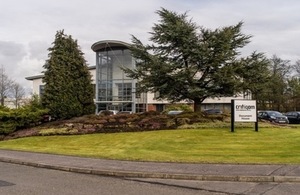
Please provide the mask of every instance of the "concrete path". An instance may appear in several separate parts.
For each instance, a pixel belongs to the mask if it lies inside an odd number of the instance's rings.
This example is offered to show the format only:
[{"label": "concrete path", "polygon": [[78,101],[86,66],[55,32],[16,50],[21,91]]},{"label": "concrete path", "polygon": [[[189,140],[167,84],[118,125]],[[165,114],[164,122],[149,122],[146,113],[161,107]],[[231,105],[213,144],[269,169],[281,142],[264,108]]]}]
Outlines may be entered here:
[{"label": "concrete path", "polygon": [[57,155],[39,153],[25,152],[6,150],[0,150],[0,161],[3,162],[19,164],[30,166],[74,172],[108,176],[126,177],[149,178],[181,179],[188,180],[217,181],[257,182],[300,182],[300,165],[262,165],[226,164],[204,164],[182,163],[167,163],[145,162],[110,160],[89,158],[84,158],[71,156]]}]

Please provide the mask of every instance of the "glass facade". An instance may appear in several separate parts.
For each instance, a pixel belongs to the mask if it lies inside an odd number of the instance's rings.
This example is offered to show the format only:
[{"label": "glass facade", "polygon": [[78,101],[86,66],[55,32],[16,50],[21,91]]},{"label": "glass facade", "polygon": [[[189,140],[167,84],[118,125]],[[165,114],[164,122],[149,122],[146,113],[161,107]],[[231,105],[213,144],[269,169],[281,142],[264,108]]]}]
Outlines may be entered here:
[{"label": "glass facade", "polygon": [[128,49],[118,49],[120,50],[103,51],[97,52],[98,62],[99,62],[97,68],[98,68],[97,73],[98,79],[97,77],[98,85],[98,100],[103,101],[132,101],[132,79],[128,78],[121,69],[121,67],[133,68],[132,58],[130,53]]},{"label": "glass facade", "polygon": [[123,67],[132,69],[135,68],[135,61],[131,54],[130,50],[124,45],[118,44],[120,45],[105,45],[105,47],[100,47],[96,52],[96,103],[97,113],[102,110],[110,110],[125,111],[140,112],[145,111],[142,106],[143,104],[141,100],[140,93],[138,98],[136,98],[135,88],[136,84],[135,80],[132,79],[126,76],[122,69]]},{"label": "glass facade", "polygon": [[126,76],[122,68],[126,68],[135,69],[135,59],[133,58],[129,49],[129,44],[119,41],[100,41],[92,45],[92,49],[96,52],[96,73],[95,77],[96,85],[96,96],[95,100],[96,106],[96,114],[102,110],[130,111],[134,113],[135,112],[146,112],[146,94],[136,94],[136,88],[137,84],[136,81]]}]

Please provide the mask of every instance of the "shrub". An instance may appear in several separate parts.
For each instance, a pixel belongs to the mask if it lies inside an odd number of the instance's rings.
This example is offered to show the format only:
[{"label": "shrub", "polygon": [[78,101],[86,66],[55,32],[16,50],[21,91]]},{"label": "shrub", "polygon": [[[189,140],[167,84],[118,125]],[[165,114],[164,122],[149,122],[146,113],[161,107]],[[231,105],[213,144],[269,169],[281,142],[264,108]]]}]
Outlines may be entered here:
[{"label": "shrub", "polygon": [[43,116],[49,112],[45,109],[41,109],[31,105],[29,105],[16,109],[0,109],[0,124],[1,122],[0,129],[0,134],[4,134],[5,135],[15,131],[21,129],[34,126],[39,124],[43,122]]},{"label": "shrub", "polygon": [[193,110],[191,106],[186,104],[174,104],[172,105],[168,105],[166,108],[163,112],[163,113],[167,113],[172,110],[180,110],[186,112],[193,112]]},{"label": "shrub", "polygon": [[10,133],[15,131],[17,126],[16,127],[16,123],[12,122],[1,122],[0,125],[0,135],[3,134],[1,135],[6,135]]},{"label": "shrub", "polygon": [[[164,114],[154,111],[150,111],[150,112],[114,115],[88,115],[67,120],[53,121],[42,125],[37,129],[42,129],[40,135],[55,135],[78,134],[93,133],[97,132],[102,133],[130,132],[145,131],[182,128],[182,127],[189,128],[193,128],[197,127],[202,128],[203,125],[209,124],[209,126],[218,125],[220,126],[219,121],[223,125],[228,123],[222,122],[226,116],[225,115],[219,116],[215,116],[211,115],[208,117],[199,112],[200,113],[190,112],[186,112],[176,115],[170,115]],[[12,123],[16,121],[24,121],[20,122],[23,126],[33,120],[27,120],[26,117],[35,118],[34,116],[39,116],[39,109],[36,109],[36,112],[27,113],[25,112],[21,112],[16,116],[15,120],[9,120],[14,118],[8,114],[2,116],[0,111],[0,119],[2,117],[2,121],[7,121],[6,126],[0,127],[1,132],[7,134],[16,130],[21,127],[19,123]]]},{"label": "shrub", "polygon": [[183,125],[188,124],[190,123],[190,119],[188,118],[177,118],[176,121],[176,125],[179,126]]}]

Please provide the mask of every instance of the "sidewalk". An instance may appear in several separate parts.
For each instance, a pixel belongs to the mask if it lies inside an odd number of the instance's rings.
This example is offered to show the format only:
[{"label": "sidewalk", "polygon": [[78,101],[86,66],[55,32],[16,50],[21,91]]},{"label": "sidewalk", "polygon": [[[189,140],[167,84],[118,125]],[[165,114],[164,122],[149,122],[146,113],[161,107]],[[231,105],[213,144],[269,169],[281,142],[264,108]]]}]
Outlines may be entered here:
[{"label": "sidewalk", "polygon": [[300,165],[251,165],[229,164],[203,164],[181,163],[167,163],[145,162],[127,161],[111,160],[87,158],[83,158],[71,156],[56,155],[37,153],[25,152],[6,150],[0,150],[0,161],[3,162],[19,164],[30,166],[74,172],[107,176],[127,177],[146,178],[155,178],[174,179],[191,180],[214,181],[226,181],[249,182],[300,182]]}]

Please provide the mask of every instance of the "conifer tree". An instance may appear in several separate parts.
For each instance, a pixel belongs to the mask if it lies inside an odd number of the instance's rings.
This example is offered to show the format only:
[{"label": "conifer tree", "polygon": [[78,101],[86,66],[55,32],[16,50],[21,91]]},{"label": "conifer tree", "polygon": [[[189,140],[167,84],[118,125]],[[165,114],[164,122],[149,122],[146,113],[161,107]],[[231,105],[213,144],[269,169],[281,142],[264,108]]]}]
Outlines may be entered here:
[{"label": "conifer tree", "polygon": [[50,114],[57,119],[65,119],[89,114],[94,112],[94,105],[93,101],[94,95],[91,76],[87,67],[87,64],[82,52],[76,40],[75,40],[69,35],[65,35],[63,30],[56,33],[52,48],[47,49],[49,50],[48,59],[43,67],[45,68],[43,81],[45,84],[44,93],[42,96],[42,104],[50,110]]},{"label": "conifer tree", "polygon": [[166,99],[175,102],[183,101],[185,100],[194,102],[194,111],[201,111],[201,103],[207,98],[216,98],[236,95],[238,93],[242,91],[241,85],[242,80],[237,71],[246,69],[242,67],[244,63],[240,57],[240,49],[247,45],[250,41],[251,36],[243,34],[241,30],[243,23],[241,22],[235,25],[212,30],[201,27],[188,18],[187,13],[179,14],[163,8],[157,12],[160,17],[159,22],[154,25],[150,34],[150,44],[143,44],[139,39],[134,36],[132,38],[133,43],[131,49],[133,55],[137,60],[137,68],[133,70],[129,69],[124,69],[128,76],[138,80],[140,88],[138,90],[141,92],[150,92],[158,94],[157,99]]}]

